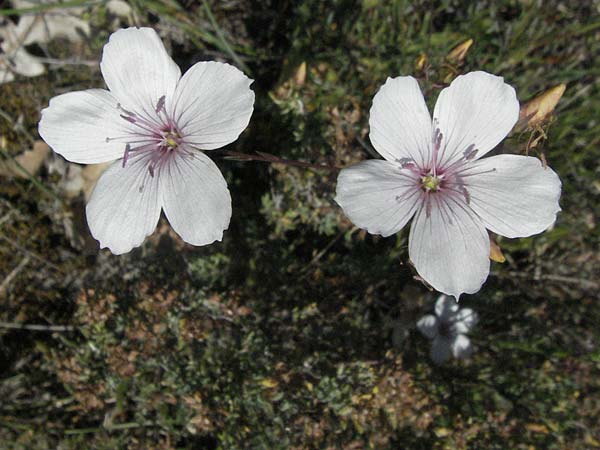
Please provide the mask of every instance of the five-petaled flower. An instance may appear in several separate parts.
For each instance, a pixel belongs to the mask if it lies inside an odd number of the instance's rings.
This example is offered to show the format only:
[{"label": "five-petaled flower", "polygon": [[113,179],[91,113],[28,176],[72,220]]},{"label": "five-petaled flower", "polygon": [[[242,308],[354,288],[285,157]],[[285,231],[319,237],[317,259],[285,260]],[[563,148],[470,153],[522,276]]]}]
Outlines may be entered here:
[{"label": "five-petaled flower", "polygon": [[437,364],[442,364],[448,360],[451,355],[458,359],[463,359],[469,357],[472,352],[472,347],[469,339],[465,334],[469,332],[476,324],[478,320],[477,313],[469,308],[459,308],[458,303],[453,299],[445,295],[441,295],[435,303],[435,315],[424,315],[417,323],[417,327],[422,334],[432,341],[430,355],[433,361]]},{"label": "five-petaled flower", "polygon": [[489,273],[490,242],[486,229],[507,237],[525,237],[544,231],[554,223],[558,212],[561,183],[555,172],[544,166],[537,158],[505,154],[479,159],[495,147],[511,130],[519,117],[519,103],[514,89],[497,76],[482,72],[474,72],[458,77],[439,94],[432,120],[416,80],[411,77],[388,78],[374,98],[370,114],[370,138],[373,146],[386,160],[368,160],[342,170],[338,178],[336,201],[353,223],[373,234],[389,236],[398,232],[413,218],[409,236],[409,255],[419,275],[438,291],[458,297],[462,294],[478,292]]},{"label": "five-petaled flower", "polygon": [[182,76],[179,68],[169,56],[156,32],[150,28],[127,28],[113,33],[104,48],[100,67],[108,90],[96,89],[67,93],[51,99],[49,107],[43,110],[39,128],[40,136],[58,153],[73,162],[87,164],[116,160],[99,179],[86,208],[87,219],[92,235],[115,254],[122,254],[141,244],[155,229],[162,209],[174,230],[187,242],[194,245],[205,245],[221,239],[231,217],[231,200],[226,182],[218,168],[202,151],[219,148],[234,141],[247,126],[253,111],[254,93],[249,87],[252,81],[236,68],[227,64],[215,62],[198,62]]}]

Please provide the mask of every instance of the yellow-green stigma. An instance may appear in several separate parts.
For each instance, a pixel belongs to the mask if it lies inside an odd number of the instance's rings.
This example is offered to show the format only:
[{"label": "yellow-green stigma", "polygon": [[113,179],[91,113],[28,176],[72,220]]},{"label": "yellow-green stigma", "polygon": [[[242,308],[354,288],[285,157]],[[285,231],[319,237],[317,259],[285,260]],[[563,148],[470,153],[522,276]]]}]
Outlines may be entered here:
[{"label": "yellow-green stigma", "polygon": [[175,133],[168,133],[164,138],[164,142],[169,149],[174,149],[178,147],[178,144],[177,139],[180,137]]},{"label": "yellow-green stigma", "polygon": [[426,192],[433,191],[438,191],[440,187],[441,181],[439,177],[431,175],[427,175],[421,178],[422,187]]}]

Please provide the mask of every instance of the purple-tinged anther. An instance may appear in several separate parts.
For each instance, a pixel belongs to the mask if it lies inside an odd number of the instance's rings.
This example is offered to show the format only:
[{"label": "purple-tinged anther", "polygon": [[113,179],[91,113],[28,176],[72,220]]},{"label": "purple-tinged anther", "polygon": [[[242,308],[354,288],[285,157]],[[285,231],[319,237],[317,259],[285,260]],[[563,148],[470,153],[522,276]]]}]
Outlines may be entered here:
[{"label": "purple-tinged anther", "polygon": [[464,158],[467,160],[472,160],[476,155],[478,151],[478,149],[476,149],[474,144],[472,144],[467,147],[467,148],[463,153]]},{"label": "purple-tinged anther", "polygon": [[161,96],[158,102],[155,111],[156,109],[156,113],[160,113],[164,108],[165,102],[165,95]]}]

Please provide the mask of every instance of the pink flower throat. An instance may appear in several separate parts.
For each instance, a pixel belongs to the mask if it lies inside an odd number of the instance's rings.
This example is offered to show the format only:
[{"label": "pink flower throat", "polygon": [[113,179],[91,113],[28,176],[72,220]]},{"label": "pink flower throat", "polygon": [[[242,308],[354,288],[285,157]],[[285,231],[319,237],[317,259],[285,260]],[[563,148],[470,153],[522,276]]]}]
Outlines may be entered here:
[{"label": "pink flower throat", "polygon": [[[470,203],[470,198],[465,179],[475,174],[467,171],[469,164],[475,157],[478,151],[472,143],[462,153],[461,157],[457,159],[451,155],[446,155],[447,149],[447,142],[445,143],[443,134],[435,121],[433,130],[431,153],[429,160],[422,164],[417,163],[413,158],[404,158],[399,161],[402,174],[412,180],[413,188],[408,190],[405,195],[397,197],[396,201],[401,201],[413,196],[416,191],[422,204],[426,205],[427,216],[429,216],[433,203],[437,205],[451,200]],[[407,169],[408,173],[403,170]]]},{"label": "pink flower throat", "polygon": [[107,137],[105,141],[120,141],[125,143],[125,148],[121,166],[125,167],[131,155],[145,153],[149,153],[148,164],[148,169],[152,177],[173,155],[179,152],[191,153],[186,149],[184,137],[176,122],[167,112],[165,108],[165,96],[161,96],[153,112],[145,110],[140,114],[127,110],[118,103],[117,107],[120,112],[120,117],[129,123],[135,125],[125,135],[111,138]]}]

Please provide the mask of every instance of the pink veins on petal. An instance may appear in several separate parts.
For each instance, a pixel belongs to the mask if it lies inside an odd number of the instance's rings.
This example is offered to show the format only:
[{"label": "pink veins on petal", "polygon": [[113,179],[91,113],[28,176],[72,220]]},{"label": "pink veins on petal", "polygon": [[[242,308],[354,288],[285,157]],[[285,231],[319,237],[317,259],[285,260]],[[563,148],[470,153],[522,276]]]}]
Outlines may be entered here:
[{"label": "pink veins on petal", "polygon": [[118,137],[107,137],[105,142],[125,142],[125,148],[122,161],[122,167],[125,167],[131,154],[151,153],[148,160],[148,170],[152,178],[169,159],[177,154],[185,154],[193,156],[192,152],[186,147],[184,137],[174,118],[168,114],[165,107],[166,98],[164,95],[159,98],[154,109],[151,113],[145,110],[140,114],[130,111],[118,104],[117,108],[120,112],[120,117],[132,125],[126,134]]}]

